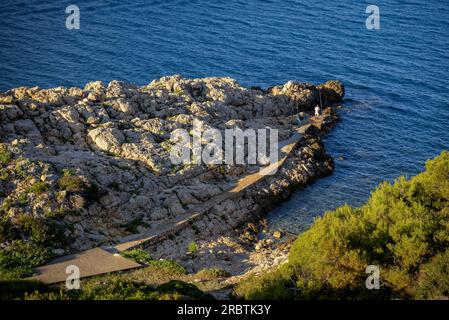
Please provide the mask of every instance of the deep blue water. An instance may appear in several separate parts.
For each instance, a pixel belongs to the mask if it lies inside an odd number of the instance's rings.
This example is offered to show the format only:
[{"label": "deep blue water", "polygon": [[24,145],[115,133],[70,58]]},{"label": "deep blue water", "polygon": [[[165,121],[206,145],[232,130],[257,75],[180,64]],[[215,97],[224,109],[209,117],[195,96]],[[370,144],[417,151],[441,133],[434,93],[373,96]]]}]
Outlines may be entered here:
[{"label": "deep blue water", "polygon": [[[347,95],[342,121],[325,140],[328,152],[336,158],[342,156],[346,159],[337,162],[334,174],[295,194],[292,199],[270,214],[272,228],[284,227],[296,232],[312,222],[313,217],[344,203],[359,205],[369,196],[370,190],[383,180],[391,180],[400,175],[412,176],[421,170],[426,159],[433,157],[449,147],[449,2],[432,0],[423,1],[279,1],[162,0],[158,1],[44,1],[2,1],[0,5],[0,91],[19,86],[83,86],[87,81],[120,79],[142,85],[163,75],[180,74],[186,77],[232,76],[245,85],[271,86],[295,79],[317,83],[337,77],[346,83]],[[381,29],[368,31],[365,26],[365,9],[370,3],[380,6]],[[65,7],[77,3],[81,12],[81,30],[65,29]]]}]

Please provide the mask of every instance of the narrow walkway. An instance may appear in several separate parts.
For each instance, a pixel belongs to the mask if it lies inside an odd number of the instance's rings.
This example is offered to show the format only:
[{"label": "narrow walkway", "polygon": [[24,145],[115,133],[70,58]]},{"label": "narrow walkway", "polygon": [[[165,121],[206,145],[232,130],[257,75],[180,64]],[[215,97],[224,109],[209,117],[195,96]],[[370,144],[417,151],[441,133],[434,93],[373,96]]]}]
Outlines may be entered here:
[{"label": "narrow walkway", "polygon": [[131,260],[124,258],[117,254],[113,254],[101,248],[94,248],[89,250],[55,259],[49,264],[37,268],[35,274],[31,279],[40,281],[51,284],[52,283],[64,282],[72,271],[68,270],[69,273],[66,273],[67,267],[73,265],[77,266],[79,269],[81,278],[112,272],[131,269],[143,266]]},{"label": "narrow walkway", "polygon": [[75,265],[79,267],[81,278],[140,267],[143,266],[120,256],[118,253],[135,248],[154,243],[184,228],[207,212],[215,205],[235,196],[249,187],[261,181],[268,175],[274,171],[275,172],[283,165],[288,156],[302,137],[302,135],[310,126],[310,124],[305,124],[300,129],[288,139],[281,142],[279,146],[280,153],[279,160],[255,173],[247,175],[239,180],[234,187],[210,199],[179,216],[142,234],[131,235],[123,238],[117,246],[97,248],[58,258],[40,267],[36,268],[35,273],[30,279],[39,280],[49,284],[53,283],[64,282],[68,276],[65,269],[70,265]]}]

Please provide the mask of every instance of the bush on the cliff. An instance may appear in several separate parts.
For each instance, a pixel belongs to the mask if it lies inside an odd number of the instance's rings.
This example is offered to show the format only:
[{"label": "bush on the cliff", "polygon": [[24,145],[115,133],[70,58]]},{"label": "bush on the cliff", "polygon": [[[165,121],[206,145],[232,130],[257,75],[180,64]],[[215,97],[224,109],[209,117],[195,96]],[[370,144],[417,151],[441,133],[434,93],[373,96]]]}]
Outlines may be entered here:
[{"label": "bush on the cliff", "polygon": [[125,258],[130,259],[138,263],[143,264],[147,264],[154,260],[149,253],[143,250],[139,249],[132,249],[134,250],[125,251],[120,254]]},{"label": "bush on the cliff", "polygon": [[212,295],[205,293],[192,284],[177,280],[173,280],[161,285],[156,288],[154,292],[150,296],[151,298],[157,300],[194,300],[198,299],[203,300],[212,300],[214,299]]},{"label": "bush on the cliff", "polygon": [[77,176],[73,175],[72,171],[68,169],[64,169],[63,172],[63,176],[59,179],[58,183],[61,190],[72,192],[83,191],[86,187],[86,185],[83,179]]},{"label": "bush on the cliff", "polygon": [[45,248],[34,243],[21,240],[14,240],[10,245],[0,251],[0,279],[15,279],[24,276],[28,276],[32,274],[33,268],[43,263],[47,259],[49,258],[49,251]]},{"label": "bush on the cliff", "polygon": [[37,182],[28,188],[27,188],[26,192],[29,193],[40,194],[45,192],[48,191],[49,187],[50,187],[47,183],[40,181],[41,182]]},{"label": "bush on the cliff", "polygon": [[11,161],[13,157],[12,154],[5,145],[1,144],[0,145],[0,163],[7,163]]},{"label": "bush on the cliff", "polygon": [[198,279],[207,280],[221,278],[226,278],[231,276],[232,275],[228,272],[222,269],[218,268],[207,268],[201,270],[194,275]]},{"label": "bush on the cliff", "polygon": [[447,299],[449,296],[449,249],[442,253],[437,255],[428,263],[423,266],[420,271],[417,293],[417,298],[438,299]]},{"label": "bush on the cliff", "polygon": [[22,300],[27,298],[31,294],[39,294],[42,296],[46,296],[48,300],[51,297],[62,297],[62,295],[57,287],[48,285],[41,282],[30,280],[0,280],[0,300],[15,300],[19,299]]},{"label": "bush on the cliff", "polygon": [[31,275],[35,267],[41,264],[51,257],[51,249],[57,247],[62,247],[66,246],[68,240],[63,233],[64,229],[63,225],[55,219],[45,219],[26,214],[20,214],[16,216],[13,224],[6,215],[0,213],[0,240],[9,244],[0,250],[0,279],[14,279]]},{"label": "bush on the cliff", "polygon": [[53,285],[48,285],[39,282],[24,280],[0,281],[0,300],[11,300],[15,299],[36,300],[173,300],[214,299],[211,295],[205,293],[192,284],[179,281],[172,281],[155,287],[139,282],[121,279],[120,277],[114,277],[93,286],[85,283],[80,290],[76,290],[66,291]]},{"label": "bush on the cliff", "polygon": [[179,263],[173,260],[168,260],[162,259],[160,260],[154,260],[150,261],[147,263],[150,267],[157,268],[158,270],[173,274],[187,274],[187,270]]},{"label": "bush on the cliff", "polygon": [[[449,152],[445,151],[438,157],[426,163],[426,171],[409,180],[402,177],[396,180],[394,184],[383,183],[374,191],[366,204],[359,208],[353,208],[347,205],[325,214],[322,218],[318,218],[310,229],[298,237],[291,249],[288,263],[272,274],[240,284],[235,291],[237,296],[251,299],[258,298],[283,298],[287,295],[293,298],[363,298],[448,298],[449,285],[447,280],[449,237]],[[380,269],[380,290],[367,290],[365,284],[367,276],[365,270],[368,265],[377,265]]]},{"label": "bush on the cliff", "polygon": [[127,259],[130,259],[138,263],[146,265],[150,267],[165,271],[168,273],[177,274],[186,274],[187,271],[182,265],[175,261],[171,260],[160,259],[160,260],[153,259],[149,253],[141,249],[132,249],[134,250],[125,251],[120,254]]}]

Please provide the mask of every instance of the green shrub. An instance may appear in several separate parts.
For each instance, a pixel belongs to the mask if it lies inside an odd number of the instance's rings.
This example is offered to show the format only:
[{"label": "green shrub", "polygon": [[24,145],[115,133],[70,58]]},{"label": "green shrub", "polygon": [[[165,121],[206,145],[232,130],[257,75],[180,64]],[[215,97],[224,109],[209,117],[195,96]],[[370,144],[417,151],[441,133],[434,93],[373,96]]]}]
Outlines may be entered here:
[{"label": "green shrub", "polygon": [[0,181],[4,182],[8,182],[10,180],[10,176],[8,172],[6,170],[0,169]]},{"label": "green shrub", "polygon": [[40,181],[41,182],[37,182],[28,188],[27,188],[26,192],[28,193],[32,193],[37,194],[43,193],[49,190],[49,186],[47,183]]},{"label": "green shrub", "polygon": [[70,215],[75,216],[80,215],[79,211],[75,210],[67,210],[62,207],[57,208],[53,210],[49,207],[45,207],[43,211],[44,211],[44,217],[48,219],[55,220],[61,220],[65,217]]},{"label": "green shrub", "polygon": [[0,239],[9,243],[6,247],[0,250],[0,278],[17,278],[31,274],[34,267],[38,266],[50,258],[50,249],[56,247],[63,247],[68,244],[68,240],[64,234],[65,225],[55,220],[38,217],[28,214],[19,214],[12,223],[10,219],[6,216],[0,216]]},{"label": "green shrub", "polygon": [[27,172],[26,165],[29,163],[28,160],[24,159],[19,159],[21,160],[17,162],[14,168],[14,173],[16,178],[22,179],[26,179],[27,177]]},{"label": "green shrub", "polygon": [[193,241],[189,243],[187,249],[188,253],[193,254],[197,252],[198,248],[197,244],[195,244],[197,243]]},{"label": "green shrub", "polygon": [[48,285],[41,282],[30,280],[0,280],[0,300],[8,300],[25,299],[31,295],[37,296],[38,294],[41,298],[45,296],[47,297],[51,294],[58,294],[59,290],[58,289]]},{"label": "green shrub", "polygon": [[0,242],[7,241],[11,238],[10,234],[11,228],[11,224],[7,216],[2,214],[1,209],[0,211]]},{"label": "green shrub", "polygon": [[130,259],[138,263],[143,264],[147,264],[154,260],[153,259],[148,252],[145,251],[140,249],[133,249],[135,250],[126,251],[122,252],[121,255],[126,258]]},{"label": "green shrub", "polygon": [[28,203],[27,195],[25,194],[21,194],[18,196],[17,203],[20,207],[23,207],[27,205]]},{"label": "green shrub", "polygon": [[7,163],[11,161],[13,157],[12,154],[5,145],[1,144],[0,145],[0,163]]},{"label": "green shrub", "polygon": [[139,249],[132,249],[134,250],[125,251],[120,254],[124,257],[130,259],[138,263],[147,265],[147,266],[152,268],[156,268],[165,272],[173,274],[186,274],[187,272],[183,266],[177,262],[172,260],[164,260],[166,259],[157,260],[153,259],[149,253],[143,250]]},{"label": "green shrub", "polygon": [[151,298],[157,300],[189,300],[193,299],[208,300],[214,300],[213,296],[210,295],[203,292],[194,285],[186,282],[175,280],[173,280],[161,285],[156,288],[150,295]]},{"label": "green shrub", "polygon": [[182,265],[175,261],[171,260],[167,260],[163,259],[164,260],[154,260],[147,262],[148,266],[156,268],[163,271],[167,273],[176,274],[187,274],[187,271]]},{"label": "green shrub", "polygon": [[150,299],[150,295],[153,291],[152,287],[142,283],[125,280],[116,277],[101,284],[101,286],[92,288],[83,288],[79,294],[75,299],[86,300],[146,300]]},{"label": "green shrub", "polygon": [[36,300],[172,300],[183,299],[187,300],[196,299],[206,300],[213,299],[211,295],[205,293],[192,284],[179,281],[171,281],[155,288],[146,284],[114,277],[98,284],[92,285],[86,284],[79,290],[64,291],[57,287],[44,284],[39,282],[23,280],[0,281],[0,300],[11,300],[15,299]]},{"label": "green shrub", "polygon": [[30,276],[33,272],[33,268],[43,263],[47,259],[49,258],[49,251],[43,247],[30,242],[26,242],[22,240],[15,240],[8,246],[0,251],[0,279],[12,279],[24,276]]},{"label": "green shrub", "polygon": [[65,245],[66,240],[63,231],[64,227],[58,221],[51,219],[46,219],[28,214],[20,214],[17,218],[15,223],[13,227],[18,235],[27,237],[31,241],[36,244],[46,246],[58,246]]},{"label": "green shrub", "polygon": [[417,298],[433,299],[447,299],[449,296],[449,249],[442,253],[436,255],[431,261],[421,267],[416,293]]},{"label": "green shrub", "polygon": [[[438,157],[427,162],[426,171],[409,180],[402,177],[396,180],[394,184],[383,183],[372,194],[366,204],[359,208],[353,208],[347,205],[328,213],[316,220],[311,228],[299,236],[291,247],[288,264],[282,267],[266,279],[245,282],[236,288],[236,296],[248,298],[274,298],[273,288],[285,287],[293,297],[303,299],[314,299],[329,298],[333,299],[396,298],[420,298],[447,297],[447,282],[444,277],[447,266],[447,255],[446,251],[449,246],[449,152],[445,151]],[[381,286],[380,290],[366,290],[365,283],[367,276],[365,272],[368,265],[375,265],[380,268]],[[431,284],[438,280],[438,285]]]},{"label": "green shrub", "polygon": [[232,294],[233,297],[238,299],[253,300],[287,300],[293,298],[293,292],[289,289],[295,287],[295,283],[286,277],[282,277],[282,272],[278,270],[275,272],[270,272],[257,276],[253,275],[238,284],[235,288]]},{"label": "green shrub", "polygon": [[229,277],[232,275],[230,273],[224,270],[217,268],[206,268],[208,269],[203,269],[196,273],[196,277],[202,279],[209,279],[224,278]]},{"label": "green shrub", "polygon": [[12,199],[10,198],[5,198],[2,203],[1,207],[3,211],[8,212],[13,205],[14,203]]},{"label": "green shrub", "polygon": [[73,175],[72,171],[68,170],[69,169],[64,169],[63,172],[63,176],[59,178],[58,184],[61,190],[63,190],[71,192],[77,192],[85,190],[86,186],[86,184],[84,180],[80,177],[76,176]]}]

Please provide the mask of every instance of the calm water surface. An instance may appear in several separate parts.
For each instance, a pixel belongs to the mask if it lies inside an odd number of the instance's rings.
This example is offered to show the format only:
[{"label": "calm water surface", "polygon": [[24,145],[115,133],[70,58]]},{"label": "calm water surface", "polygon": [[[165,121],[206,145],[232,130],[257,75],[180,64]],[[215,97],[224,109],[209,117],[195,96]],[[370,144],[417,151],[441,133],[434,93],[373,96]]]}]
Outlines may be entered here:
[{"label": "calm water surface", "polygon": [[[365,26],[365,8],[372,2],[351,0],[341,1],[233,1],[204,0],[150,1],[8,1],[2,0],[0,7],[0,91],[19,86],[83,86],[87,81],[120,79],[142,85],[163,75],[180,74],[186,77],[232,76],[245,85],[271,86],[295,79],[317,83],[337,77],[346,83],[347,95],[342,121],[325,140],[328,152],[336,158],[345,157],[344,161],[337,161],[334,174],[299,192],[269,215],[272,228],[286,228],[294,232],[302,230],[312,222],[314,217],[345,203],[359,205],[368,198],[370,190],[383,180],[391,180],[400,175],[412,176],[421,170],[426,159],[433,157],[449,147],[449,1],[376,1],[381,13],[381,30],[369,32]],[[81,30],[65,29],[65,8],[75,2],[81,12]]]}]

